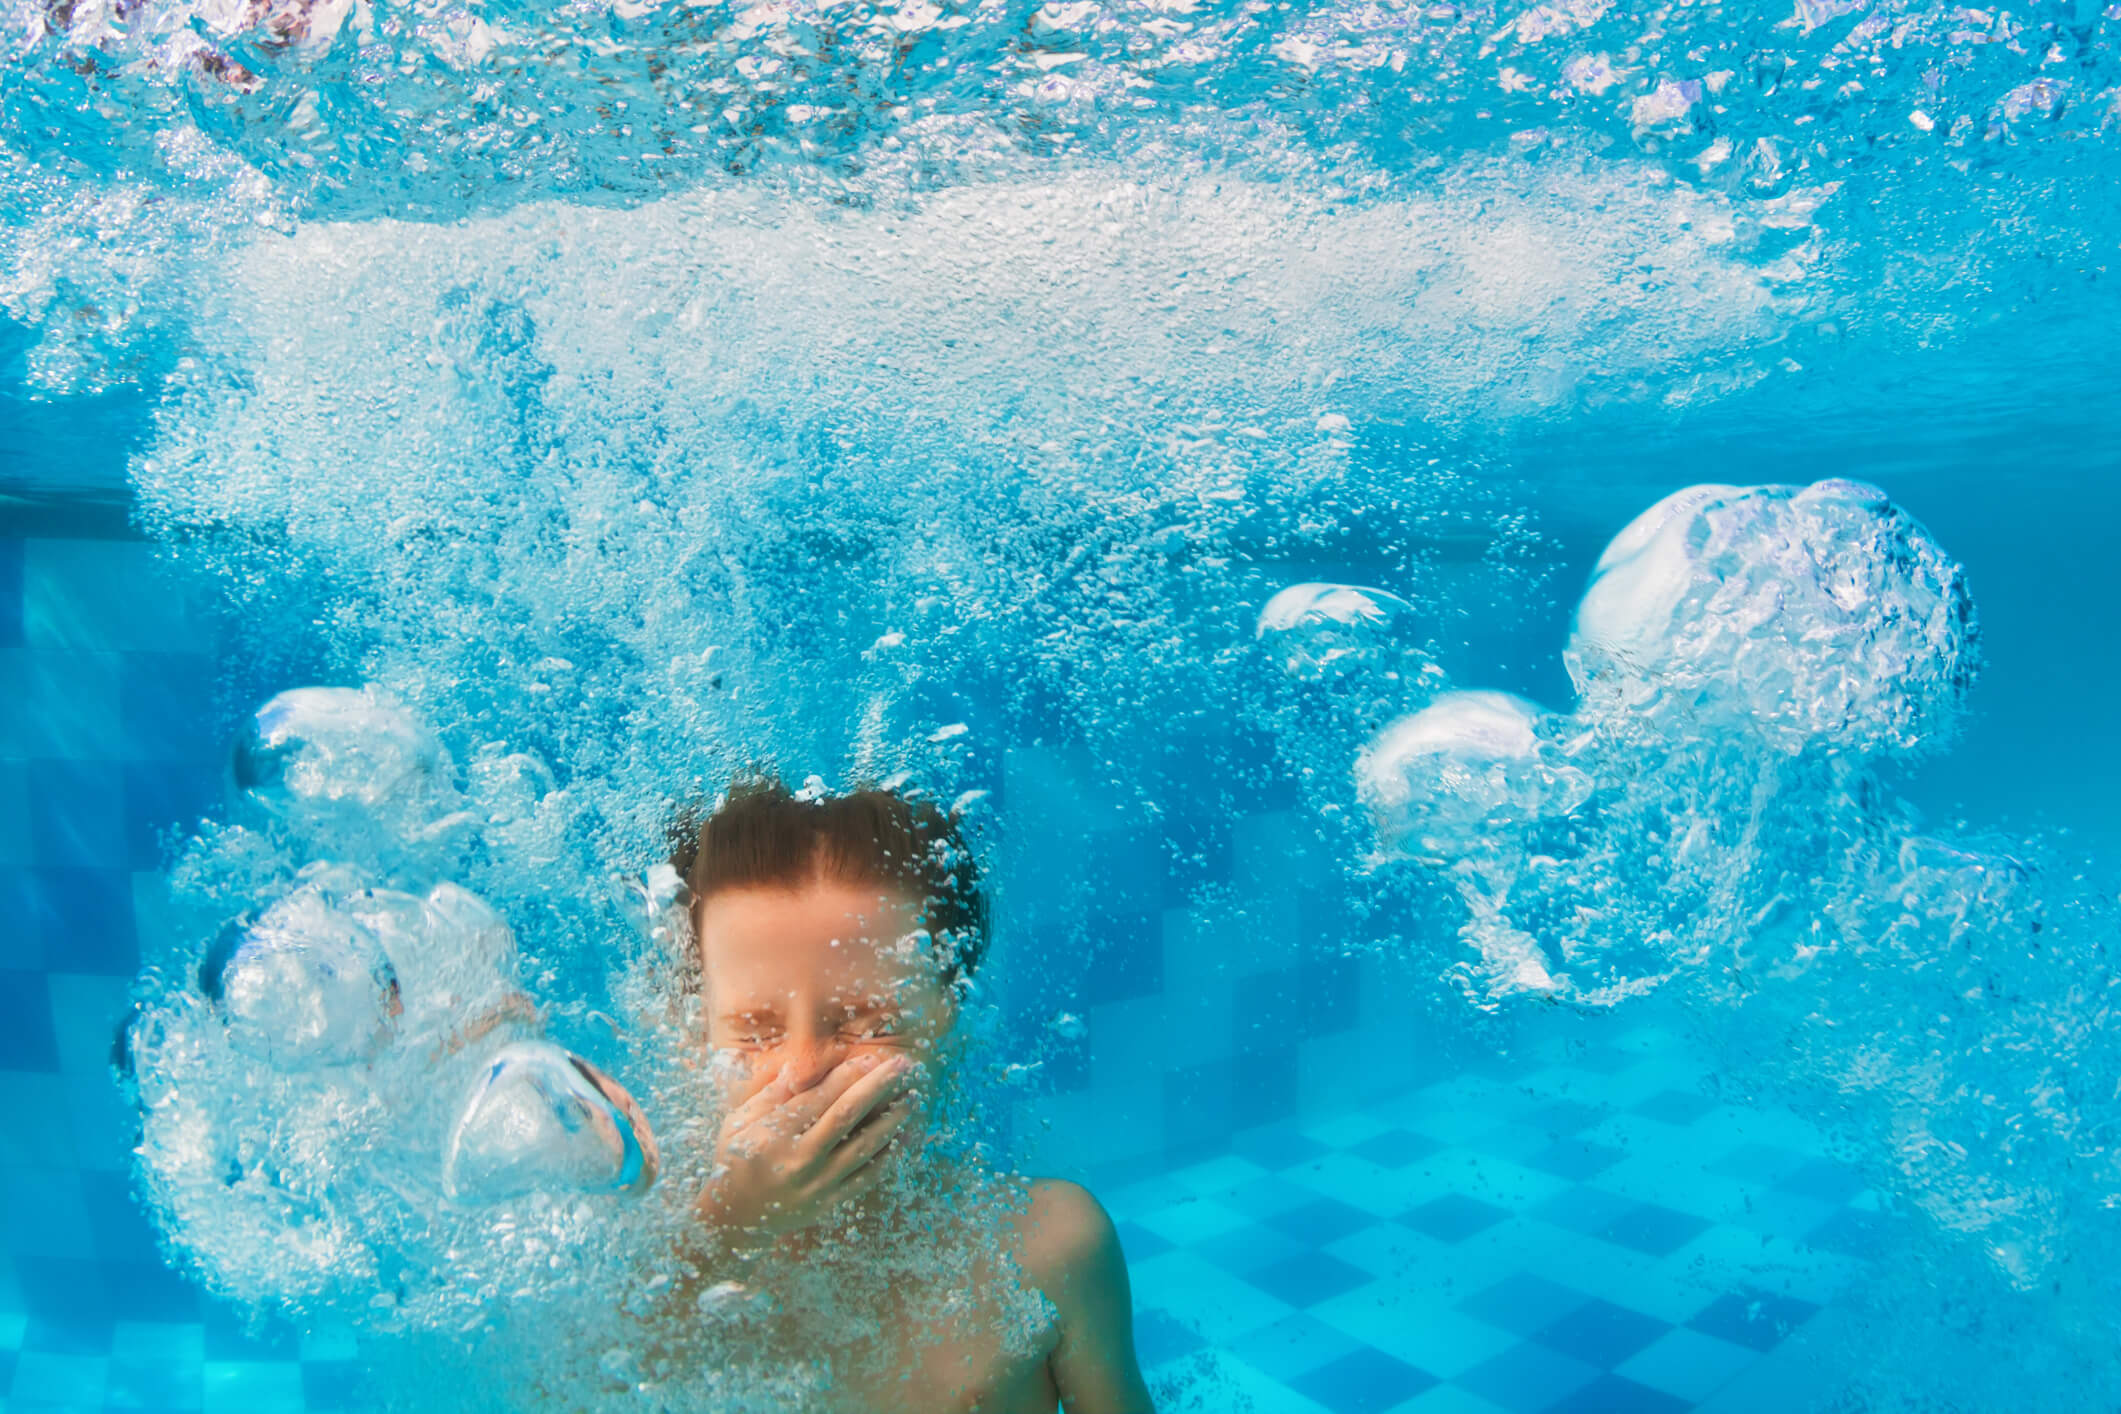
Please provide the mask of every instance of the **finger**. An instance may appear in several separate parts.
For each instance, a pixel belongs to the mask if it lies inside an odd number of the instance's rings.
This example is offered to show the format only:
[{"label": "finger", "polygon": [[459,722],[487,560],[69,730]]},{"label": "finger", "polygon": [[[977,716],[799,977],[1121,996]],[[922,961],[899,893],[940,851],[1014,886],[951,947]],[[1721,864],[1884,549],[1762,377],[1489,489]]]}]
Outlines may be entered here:
[{"label": "finger", "polygon": [[793,1067],[785,1064],[771,1081],[733,1109],[725,1122],[731,1128],[745,1127],[755,1123],[788,1101],[795,1092]]},{"label": "finger", "polygon": [[870,1053],[849,1057],[838,1064],[815,1086],[796,1095],[780,1108],[780,1119],[790,1134],[801,1134],[816,1122],[819,1116],[840,1100],[849,1090],[884,1064],[884,1058]]},{"label": "finger", "polygon": [[801,1147],[808,1159],[815,1162],[837,1147],[870,1113],[905,1087],[913,1071],[912,1062],[900,1055],[877,1067],[846,1090],[816,1121],[803,1136]]},{"label": "finger", "polygon": [[878,1110],[831,1153],[824,1163],[815,1181],[821,1191],[832,1187],[868,1164],[891,1142],[914,1112],[912,1097],[902,1097],[890,1105]]},{"label": "finger", "polygon": [[892,1165],[886,1161],[901,1141],[902,1131],[895,1126],[882,1135],[871,1152],[828,1185],[821,1184],[817,1190],[828,1204],[839,1204],[855,1199],[874,1188],[890,1173]]}]

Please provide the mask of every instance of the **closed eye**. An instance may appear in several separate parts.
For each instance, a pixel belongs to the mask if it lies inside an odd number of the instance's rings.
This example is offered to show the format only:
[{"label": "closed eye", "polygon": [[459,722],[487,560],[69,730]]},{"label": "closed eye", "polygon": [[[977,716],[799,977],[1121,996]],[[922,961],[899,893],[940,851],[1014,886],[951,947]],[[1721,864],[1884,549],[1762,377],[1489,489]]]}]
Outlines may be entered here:
[{"label": "closed eye", "polygon": [[771,1044],[783,1036],[785,1028],[776,1018],[746,1015],[724,1018],[718,1028],[723,1043],[734,1046],[757,1046]]}]

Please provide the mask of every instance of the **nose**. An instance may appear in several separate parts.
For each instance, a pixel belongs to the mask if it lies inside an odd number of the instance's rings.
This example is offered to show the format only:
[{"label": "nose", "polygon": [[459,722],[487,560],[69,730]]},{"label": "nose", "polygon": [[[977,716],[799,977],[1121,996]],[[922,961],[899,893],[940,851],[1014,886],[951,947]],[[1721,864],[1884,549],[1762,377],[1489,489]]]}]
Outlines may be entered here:
[{"label": "nose", "polygon": [[835,1038],[788,1038],[769,1052],[765,1060],[769,1074],[777,1074],[786,1066],[792,1084],[799,1090],[813,1087],[846,1057],[847,1047]]}]

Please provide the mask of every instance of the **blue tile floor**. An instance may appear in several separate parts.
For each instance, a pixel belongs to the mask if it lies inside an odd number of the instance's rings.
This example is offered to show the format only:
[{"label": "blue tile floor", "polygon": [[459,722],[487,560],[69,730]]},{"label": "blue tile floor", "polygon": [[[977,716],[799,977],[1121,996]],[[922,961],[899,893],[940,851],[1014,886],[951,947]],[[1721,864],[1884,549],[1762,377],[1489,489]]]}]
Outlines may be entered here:
[{"label": "blue tile floor", "polygon": [[1505,1078],[1467,1074],[1355,1115],[1245,1134],[1228,1153],[1105,1191],[1131,1260],[1143,1357],[1165,1408],[1285,1414],[1574,1414],[1578,1411],[1797,1411],[1830,1392],[1806,1351],[1837,1319],[1832,1300],[1864,1273],[1863,1242],[1879,1221],[1876,1198],[1792,1119],[1720,1105],[1704,1096],[1673,1037],[1644,1026],[1591,1051],[1557,1044]]},{"label": "blue tile floor", "polygon": [[[1875,1199],[1795,1122],[1706,1100],[1671,1037],[1643,1027],[1596,1050],[1521,1051],[1508,1078],[1465,1074],[1356,1114],[1245,1132],[1228,1150],[1149,1177],[1110,1175],[1098,1186],[1129,1248],[1143,1357],[1164,1409],[1230,1414],[1575,1414],[1579,1411],[1798,1411],[1822,1393],[1805,1347],[1834,1318],[1833,1297],[1859,1277],[1879,1218]],[[355,1344],[340,1334],[250,1342],[221,1314],[205,1320],[61,1320],[9,1312],[0,1282],[0,1412],[161,1409],[199,1414],[286,1414],[357,1409]]]}]

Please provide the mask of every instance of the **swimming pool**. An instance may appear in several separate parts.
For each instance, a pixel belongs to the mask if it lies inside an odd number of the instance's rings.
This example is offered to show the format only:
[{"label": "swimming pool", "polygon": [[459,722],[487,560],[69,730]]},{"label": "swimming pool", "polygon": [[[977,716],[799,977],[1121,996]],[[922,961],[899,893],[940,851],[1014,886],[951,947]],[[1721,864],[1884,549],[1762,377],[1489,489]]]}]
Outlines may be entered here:
[{"label": "swimming pool", "polygon": [[[511,1408],[528,1368],[573,1407],[770,1409],[806,1397],[744,1373],[741,1312],[704,1311],[720,1384],[659,1380],[606,1321],[653,1248],[661,1192],[458,1201],[440,1191],[441,1133],[481,1052],[377,1062],[361,1105],[337,1068],[222,1047],[216,938],[334,864],[396,891],[462,885],[500,910],[547,1035],[633,1086],[674,1156],[690,1122],[652,1013],[654,929],[634,900],[672,809],[760,759],[830,786],[901,777],[962,817],[987,860],[996,939],[966,1014],[961,1142],[1095,1191],[1119,1227],[1158,1408],[1265,1411],[2093,1408],[2113,1404],[2114,871],[2111,524],[2114,14],[2082,3],[2004,9],[1806,2],[1787,14],[1720,8],[1201,5],[17,7],[0,92],[0,888],[0,1396],[7,1409]],[[364,731],[401,709],[433,796],[302,815],[267,803],[278,769],[229,763],[275,693],[373,684]],[[1675,491],[1712,493],[1614,538]]]}]

